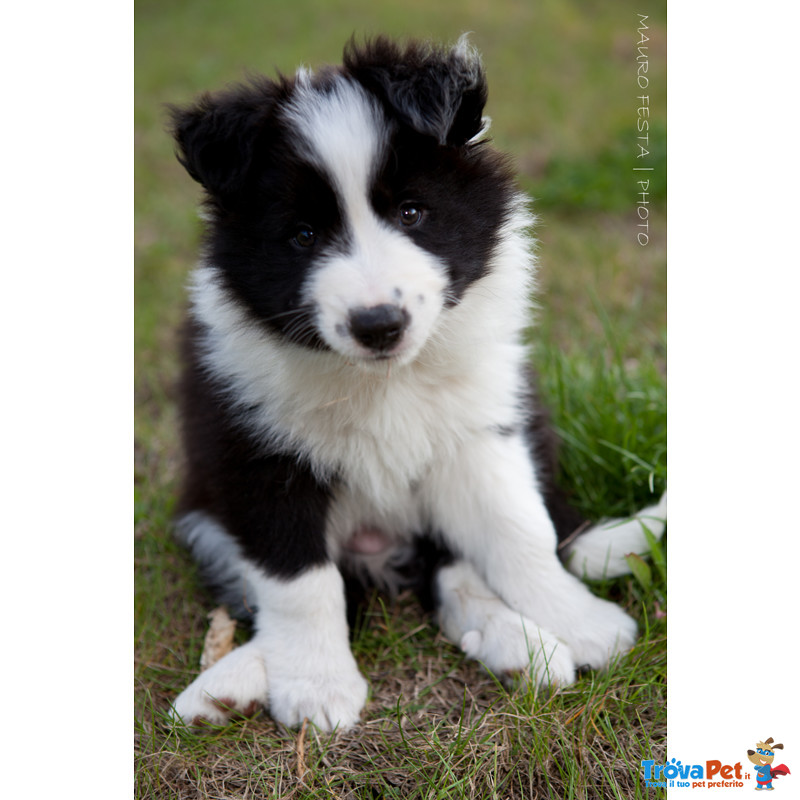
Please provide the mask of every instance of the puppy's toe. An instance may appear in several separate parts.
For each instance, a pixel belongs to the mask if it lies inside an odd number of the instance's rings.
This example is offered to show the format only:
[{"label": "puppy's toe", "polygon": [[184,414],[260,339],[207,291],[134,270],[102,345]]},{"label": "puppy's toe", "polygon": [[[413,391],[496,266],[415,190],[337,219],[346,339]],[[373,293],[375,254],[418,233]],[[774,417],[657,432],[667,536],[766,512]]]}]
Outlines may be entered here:
[{"label": "puppy's toe", "polygon": [[479,661],[491,672],[506,683],[531,682],[540,685],[568,685],[574,682],[576,670],[572,654],[566,644],[531,621],[507,608],[488,617],[486,623],[481,630],[472,630],[465,633],[460,642],[461,649],[471,658]]},{"label": "puppy's toe", "polygon": [[306,719],[323,731],[346,730],[356,726],[367,698],[368,684],[356,669],[344,674],[304,674],[302,672],[273,681],[270,703],[270,712],[274,719],[290,727],[297,727]]}]

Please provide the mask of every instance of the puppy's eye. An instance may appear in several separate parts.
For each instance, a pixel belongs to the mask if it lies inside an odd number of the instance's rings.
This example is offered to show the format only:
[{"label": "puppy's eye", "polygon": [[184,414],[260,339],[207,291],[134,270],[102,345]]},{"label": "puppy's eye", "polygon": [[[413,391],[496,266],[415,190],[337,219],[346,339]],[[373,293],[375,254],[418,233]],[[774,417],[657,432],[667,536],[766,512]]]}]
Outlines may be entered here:
[{"label": "puppy's eye", "polygon": [[303,248],[308,248],[313,246],[316,241],[316,235],[312,228],[308,226],[301,226],[296,232],[291,241],[296,245]]},{"label": "puppy's eye", "polygon": [[412,227],[418,224],[422,218],[423,214],[422,210],[416,205],[412,203],[407,203],[400,206],[399,213],[399,220],[402,225],[406,227]]}]

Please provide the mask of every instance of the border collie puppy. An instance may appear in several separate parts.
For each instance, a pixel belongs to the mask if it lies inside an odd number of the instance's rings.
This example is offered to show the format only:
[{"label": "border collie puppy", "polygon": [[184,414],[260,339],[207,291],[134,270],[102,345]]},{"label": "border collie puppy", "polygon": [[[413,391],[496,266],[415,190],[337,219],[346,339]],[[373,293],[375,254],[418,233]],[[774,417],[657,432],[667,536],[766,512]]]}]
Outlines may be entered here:
[{"label": "border collie puppy", "polygon": [[[498,676],[522,672],[538,683],[570,684],[579,666],[601,667],[633,646],[638,627],[618,606],[595,597],[577,577],[626,572],[625,553],[648,550],[638,519],[572,536],[581,521],[558,499],[530,383],[521,332],[529,323],[529,300],[534,262],[529,229],[533,220],[506,161],[483,141],[486,83],[480,59],[464,38],[451,50],[417,43],[402,46],[381,38],[345,49],[343,66],[271,81],[260,77],[171,112],[181,163],[205,191],[207,231],[202,256],[192,276],[183,397],[184,437],[188,470],[177,527],[210,584],[236,614],[253,616],[253,638],[205,671],[175,700],[174,714],[188,724],[203,719],[218,723],[266,705],[275,720],[294,727],[307,718],[323,730],[356,725],[368,692],[349,647],[345,581],[354,578],[391,589],[427,582],[444,634]],[[641,513],[663,517],[662,504]],[[657,519],[648,524],[660,536],[664,524]]]}]

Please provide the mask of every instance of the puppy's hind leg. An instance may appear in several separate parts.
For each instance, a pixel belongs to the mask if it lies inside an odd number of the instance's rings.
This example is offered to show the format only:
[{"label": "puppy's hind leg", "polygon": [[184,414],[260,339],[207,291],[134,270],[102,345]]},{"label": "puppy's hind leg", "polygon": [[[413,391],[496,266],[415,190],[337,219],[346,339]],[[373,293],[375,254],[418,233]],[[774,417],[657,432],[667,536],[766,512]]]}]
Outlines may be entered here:
[{"label": "puppy's hind leg", "polygon": [[[220,725],[227,723],[234,716],[251,716],[267,705],[269,691],[266,665],[260,644],[252,640],[234,649],[206,670],[200,673],[176,699],[172,706],[172,719],[191,726],[204,722]],[[256,592],[247,574],[252,571],[234,539],[213,519],[204,513],[195,511],[185,514],[179,519],[176,532],[179,540],[190,549],[203,575],[216,594],[218,601],[226,604],[235,616],[245,619],[252,616],[256,600]]]},{"label": "puppy's hind leg", "polygon": [[568,537],[559,544],[559,552],[569,571],[581,578],[600,579],[616,577],[631,573],[627,558],[630,554],[647,555],[650,550],[645,528],[656,541],[662,538],[666,527],[667,507],[667,496],[666,491],[657,504],[647,507],[628,519],[605,520],[577,535],[574,540]]}]

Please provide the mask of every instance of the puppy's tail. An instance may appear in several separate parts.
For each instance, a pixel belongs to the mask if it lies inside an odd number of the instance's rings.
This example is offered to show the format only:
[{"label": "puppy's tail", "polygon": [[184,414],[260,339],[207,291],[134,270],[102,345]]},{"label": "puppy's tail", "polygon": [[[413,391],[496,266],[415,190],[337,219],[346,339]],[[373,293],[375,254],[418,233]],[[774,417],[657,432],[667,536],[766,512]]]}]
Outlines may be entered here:
[{"label": "puppy's tail", "polygon": [[666,512],[667,496],[665,492],[657,504],[647,507],[628,519],[604,520],[588,528],[580,528],[559,543],[559,554],[569,571],[582,578],[597,579],[616,577],[632,572],[625,557],[632,554],[646,555],[651,551],[646,530],[658,541],[663,535],[666,527]]}]

